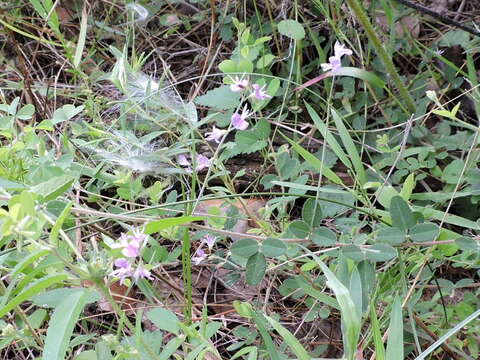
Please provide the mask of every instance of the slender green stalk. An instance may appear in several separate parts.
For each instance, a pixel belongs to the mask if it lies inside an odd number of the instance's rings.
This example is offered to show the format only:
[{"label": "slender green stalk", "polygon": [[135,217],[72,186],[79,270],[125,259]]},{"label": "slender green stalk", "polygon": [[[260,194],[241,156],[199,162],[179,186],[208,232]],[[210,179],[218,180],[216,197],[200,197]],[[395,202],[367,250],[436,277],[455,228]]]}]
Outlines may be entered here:
[{"label": "slender green stalk", "polygon": [[368,17],[362,5],[356,0],[347,0],[348,4],[357,17],[357,18],[364,28],[370,41],[380,57],[399,92],[401,97],[405,103],[407,108],[411,113],[415,113],[415,104],[413,99],[406,88],[396,70],[391,58],[383,47],[381,42],[368,18]]}]

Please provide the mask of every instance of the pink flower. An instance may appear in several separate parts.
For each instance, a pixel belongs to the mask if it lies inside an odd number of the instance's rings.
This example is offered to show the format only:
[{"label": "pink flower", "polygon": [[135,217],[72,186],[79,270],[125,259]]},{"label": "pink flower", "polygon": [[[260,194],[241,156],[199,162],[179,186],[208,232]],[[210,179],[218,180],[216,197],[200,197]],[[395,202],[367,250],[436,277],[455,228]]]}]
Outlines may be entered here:
[{"label": "pink flower", "polygon": [[136,283],[139,279],[146,278],[150,280],[153,280],[153,278],[150,271],[139,265],[132,275]]},{"label": "pink flower", "polygon": [[247,118],[253,114],[253,112],[249,112],[246,104],[243,109],[241,114],[240,115],[237,111],[232,115],[231,120],[233,127],[238,130],[244,130],[248,128],[249,124],[246,120]]},{"label": "pink flower", "polygon": [[196,170],[197,172],[209,167],[210,165],[211,167],[212,160],[205,156],[201,154],[199,154],[197,158],[197,165]]},{"label": "pink flower", "polygon": [[256,99],[262,101],[272,97],[269,95],[264,91],[265,86],[264,84],[261,88],[259,84],[254,84],[252,85],[253,91],[251,95],[252,96],[256,98]]},{"label": "pink flower", "polygon": [[242,78],[238,78],[238,76],[235,76],[235,78],[231,78],[233,82],[230,86],[231,91],[236,92],[241,92],[245,90],[249,85],[249,83],[248,79],[243,79],[243,75]]},{"label": "pink flower", "polygon": [[346,45],[340,44],[337,40],[334,46],[334,53],[335,57],[340,58],[345,55],[351,56],[353,54],[352,50],[349,49],[344,46]]},{"label": "pink flower", "polygon": [[208,141],[215,141],[216,143],[220,143],[221,139],[227,131],[227,130],[218,129],[214,125],[213,128],[211,132],[207,132],[204,134],[208,136],[205,139]]},{"label": "pink flower", "polygon": [[178,164],[182,166],[190,166],[190,162],[188,160],[185,155],[181,154],[183,155],[179,155],[178,160]]},{"label": "pink flower", "polygon": [[133,271],[130,263],[127,259],[121,258],[115,260],[114,265],[118,268],[112,272],[110,276],[118,277],[120,280],[120,284],[124,285],[123,284],[128,277],[132,275],[132,271]]},{"label": "pink flower", "polygon": [[206,243],[210,251],[212,250],[215,243],[217,239],[215,236],[209,235],[207,235],[203,238],[202,243]]},{"label": "pink flower", "polygon": [[114,248],[121,248],[124,256],[133,258],[139,256],[141,247],[144,240],[146,239],[147,235],[144,234],[138,229],[132,231],[134,235],[128,235],[124,233],[121,234],[120,240],[118,244],[114,244],[110,247]]},{"label": "pink flower", "polygon": [[198,255],[193,257],[192,256],[192,260],[195,265],[198,265],[206,259],[207,257],[206,253],[200,248],[196,251],[195,255]]},{"label": "pink flower", "polygon": [[329,57],[329,63],[323,63],[322,62],[321,67],[323,71],[327,71],[331,70],[333,74],[337,72],[341,69],[342,65],[341,64],[341,57],[345,55],[351,55],[353,54],[352,50],[348,49],[342,44],[340,44],[337,40],[334,46],[334,56]]}]

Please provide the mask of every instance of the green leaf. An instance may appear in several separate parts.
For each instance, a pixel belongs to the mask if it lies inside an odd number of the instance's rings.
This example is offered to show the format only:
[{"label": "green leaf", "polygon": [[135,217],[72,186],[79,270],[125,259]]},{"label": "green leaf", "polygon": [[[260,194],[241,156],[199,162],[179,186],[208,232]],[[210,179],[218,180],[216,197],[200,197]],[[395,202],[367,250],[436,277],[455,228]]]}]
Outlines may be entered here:
[{"label": "green leaf", "polygon": [[216,88],[209,91],[204,95],[196,98],[195,101],[196,104],[213,108],[220,110],[224,110],[233,109],[237,108],[239,104],[241,94],[237,92],[232,92],[227,84]]},{"label": "green leaf", "polygon": [[196,221],[204,220],[206,218],[202,216],[180,216],[182,217],[167,218],[150,222],[146,225],[145,230],[145,234],[150,235],[172,227]]},{"label": "green leaf", "polygon": [[4,306],[0,310],[0,318],[19,305],[24,301],[28,299],[33,296],[38,294],[48,287],[54,284],[60,283],[68,278],[68,274],[51,274],[53,275],[48,275],[36,281],[31,285],[11,300]]},{"label": "green leaf", "polygon": [[406,238],[406,232],[403,230],[396,228],[387,227],[379,230],[377,236],[376,241],[379,243],[384,243],[392,245],[396,245],[400,244],[404,242]]},{"label": "green leaf", "polygon": [[[31,301],[36,305],[40,307],[54,308],[58,307],[61,302],[66,298],[73,294],[84,290],[80,288],[59,288],[54,290],[45,291],[31,298]],[[93,303],[99,301],[101,297],[100,293],[95,290],[91,289],[87,292],[86,303]]]},{"label": "green leaf", "polygon": [[301,239],[305,239],[309,237],[310,232],[310,228],[307,223],[303,222],[305,221],[296,220],[296,221],[291,222],[288,227],[289,232],[293,234],[293,236],[294,236]]},{"label": "green leaf", "polygon": [[391,246],[387,244],[374,244],[366,250],[366,259],[375,262],[380,262],[387,261],[397,256],[397,250]]},{"label": "green leaf", "polygon": [[158,328],[174,334],[178,336],[180,329],[179,320],[175,314],[171,311],[167,309],[158,307],[151,310],[146,313],[147,318]]},{"label": "green leaf", "polygon": [[413,242],[421,242],[434,241],[439,234],[440,229],[437,224],[427,222],[426,223],[416,224],[410,231],[410,236]]},{"label": "green leaf", "polygon": [[86,39],[87,26],[88,16],[86,3],[85,2],[83,8],[82,12],[82,16],[80,26],[80,30],[77,44],[74,57],[73,64],[75,68],[78,68],[81,61]]},{"label": "green leaf", "polygon": [[233,244],[230,250],[234,255],[243,257],[248,258],[253,255],[257,253],[259,249],[259,245],[257,241],[252,239],[240,239]]},{"label": "green leaf", "polygon": [[300,40],[304,38],[305,36],[305,31],[302,24],[294,20],[284,20],[279,23],[278,24],[278,30],[282,35],[286,36],[295,40]]},{"label": "green leaf", "polygon": [[311,198],[307,199],[303,206],[302,211],[302,218],[304,222],[308,224],[311,228],[320,226],[321,222],[323,218],[322,214],[322,210],[320,204],[316,199]]},{"label": "green leaf", "polygon": [[395,296],[395,301],[392,308],[387,345],[386,354],[386,359],[391,360],[404,360],[403,326],[402,310],[399,296]]},{"label": "green leaf", "polygon": [[378,76],[371,72],[366,71],[362,69],[354,67],[342,67],[337,71],[335,72],[335,76],[347,76],[357,78],[365,81],[377,87],[382,88],[386,86],[384,81],[378,77]]},{"label": "green leaf", "polygon": [[357,267],[354,267],[351,273],[349,285],[349,290],[353,301],[356,307],[357,313],[361,315],[363,313],[362,308],[363,310],[363,303],[362,284],[359,271],[358,271]]},{"label": "green leaf", "polygon": [[376,356],[377,360],[387,360],[385,354],[385,350],[380,329],[380,327],[378,319],[376,313],[376,307],[372,300],[372,302],[370,306],[370,316],[372,327],[373,336],[375,347]]},{"label": "green leaf", "polygon": [[364,167],[358,151],[345,125],[343,120],[337,112],[332,108],[331,110],[332,116],[343,144],[352,162],[356,177],[361,185],[365,184],[366,180],[366,175]]},{"label": "green leaf", "polygon": [[22,120],[26,120],[30,119],[33,115],[35,111],[35,107],[31,104],[27,104],[20,109],[19,110],[16,114],[16,117]]},{"label": "green leaf", "polygon": [[311,360],[311,357],[292,333],[284,327],[278,322],[272,318],[266,315],[263,315],[274,329],[276,330],[289,346],[290,348],[299,360]]},{"label": "green leaf", "polygon": [[250,285],[254,286],[258,285],[263,278],[265,274],[266,268],[267,266],[265,256],[259,252],[249,257],[246,267],[246,283]]},{"label": "green leaf", "polygon": [[219,68],[222,72],[227,73],[236,73],[237,71],[237,67],[236,63],[232,60],[228,59],[223,61],[219,64]]},{"label": "green leaf", "polygon": [[50,243],[54,245],[58,245],[58,235],[66,218],[67,218],[73,205],[73,204],[72,200],[70,202],[66,204],[61,213],[58,217],[55,223],[50,232],[49,239]]},{"label": "green leaf", "polygon": [[85,291],[78,291],[63,299],[60,304],[56,307],[50,320],[44,347],[42,360],[64,360],[73,330],[78,318],[86,303],[86,295],[88,291],[84,290]]},{"label": "green leaf", "polygon": [[409,200],[416,183],[415,180],[415,173],[410,173],[412,174],[408,175],[404,182],[400,195],[405,201]]},{"label": "green leaf", "polygon": [[312,241],[316,244],[320,246],[331,246],[335,244],[337,240],[336,234],[330,229],[326,227],[319,227],[321,228],[314,229],[311,235],[312,239]]},{"label": "green leaf", "polygon": [[85,106],[81,106],[75,107],[74,105],[68,104],[67,104],[56,110],[55,111],[53,115],[52,122],[54,124],[56,124],[67,121],[69,120],[83,111],[84,107]]},{"label": "green leaf", "polygon": [[282,255],[286,252],[287,248],[284,242],[278,239],[272,238],[266,238],[261,244],[261,251],[265,256],[274,258]]},{"label": "green leaf", "polygon": [[305,293],[314,298],[322,303],[324,303],[335,309],[340,310],[339,304],[338,303],[336,299],[312,287],[309,283],[305,281],[301,281],[300,279],[296,279],[296,283],[301,289],[305,291]]},{"label": "green leaf", "polygon": [[470,237],[465,237],[464,236],[457,238],[455,241],[455,243],[459,248],[460,249],[464,251],[479,251],[480,253],[480,243],[474,239]]},{"label": "green leaf", "polygon": [[272,54],[267,54],[263,56],[257,61],[256,66],[259,69],[263,69],[268,67],[272,62],[275,58],[276,57]]},{"label": "green leaf", "polygon": [[34,186],[31,189],[31,191],[42,196],[45,202],[47,202],[56,198],[64,193],[71,188],[72,185],[75,180],[72,176],[65,175],[63,176],[55,177],[47,181]]},{"label": "green leaf", "polygon": [[266,350],[271,360],[280,360],[280,357],[276,349],[272,339],[267,328],[267,323],[265,320],[264,316],[256,311],[252,311],[252,315],[258,330],[260,333],[264,342]]},{"label": "green leaf", "polygon": [[393,226],[403,230],[407,230],[411,228],[415,225],[415,219],[409,206],[405,200],[400,196],[395,196],[391,199],[390,206],[390,213],[392,221]]},{"label": "green leaf", "polygon": [[83,351],[74,358],[74,360],[98,360],[96,351],[94,350],[85,350],[87,351]]}]

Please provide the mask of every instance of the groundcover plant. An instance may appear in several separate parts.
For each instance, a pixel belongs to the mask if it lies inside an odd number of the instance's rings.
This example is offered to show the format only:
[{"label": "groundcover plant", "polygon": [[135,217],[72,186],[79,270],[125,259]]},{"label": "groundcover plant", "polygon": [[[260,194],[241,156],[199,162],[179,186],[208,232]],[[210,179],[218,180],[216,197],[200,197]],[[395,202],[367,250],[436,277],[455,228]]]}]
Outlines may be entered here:
[{"label": "groundcover plant", "polygon": [[318,359],[371,360],[436,359],[480,359],[480,117],[480,10],[475,1],[393,0],[248,0],[183,0],[93,1],[15,0],[0,2],[0,349],[1,359],[151,360]]}]

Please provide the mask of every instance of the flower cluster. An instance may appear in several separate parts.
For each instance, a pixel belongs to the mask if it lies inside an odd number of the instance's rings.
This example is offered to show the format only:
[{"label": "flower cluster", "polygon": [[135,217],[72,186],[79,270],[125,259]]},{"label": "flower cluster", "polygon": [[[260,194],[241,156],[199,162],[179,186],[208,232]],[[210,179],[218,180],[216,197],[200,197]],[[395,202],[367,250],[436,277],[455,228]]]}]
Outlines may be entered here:
[{"label": "flower cluster", "polygon": [[[212,162],[212,159],[210,159],[204,155],[200,154],[196,157],[196,163],[195,172],[199,172],[211,166]],[[178,158],[178,164],[185,168],[185,170],[189,173],[193,172],[192,171],[191,163],[190,162],[185,155],[180,155]]]},{"label": "flower cluster", "polygon": [[207,253],[202,249],[204,244],[206,244],[209,250],[209,252],[211,252],[216,241],[217,240],[215,236],[210,235],[206,235],[202,240],[202,241],[195,253],[195,256],[192,257],[192,260],[195,265],[199,265],[202,262],[207,258]]},{"label": "flower cluster", "polygon": [[334,45],[334,56],[329,57],[329,63],[322,63],[321,66],[323,71],[327,71],[331,70],[332,74],[334,74],[340,70],[342,66],[341,63],[341,57],[345,55],[349,55],[349,56],[353,54],[352,50],[351,50],[347,48],[342,44],[340,44],[337,40]]},{"label": "flower cluster", "polygon": [[[248,79],[235,77],[231,79],[233,83],[230,86],[231,91],[236,92],[242,92],[246,90],[251,88],[251,93],[248,97],[252,97],[257,100],[263,101],[272,97],[265,92],[265,85],[262,86],[255,83],[251,85]],[[233,127],[237,130],[246,130],[250,124],[245,120],[254,113],[249,111],[247,105],[245,105],[240,114],[238,110],[232,115],[231,119],[231,123]]]},{"label": "flower cluster", "polygon": [[135,282],[142,278],[147,278],[153,281],[153,278],[149,270],[148,270],[140,264],[135,265],[136,259],[140,256],[141,248],[147,237],[140,229],[134,229],[131,235],[129,235],[122,233],[119,242],[111,246],[113,249],[117,248],[122,249],[121,252],[124,258],[119,258],[114,261],[114,264],[116,268],[110,275],[120,279],[120,284],[124,284],[125,280],[130,277],[134,279]]}]

